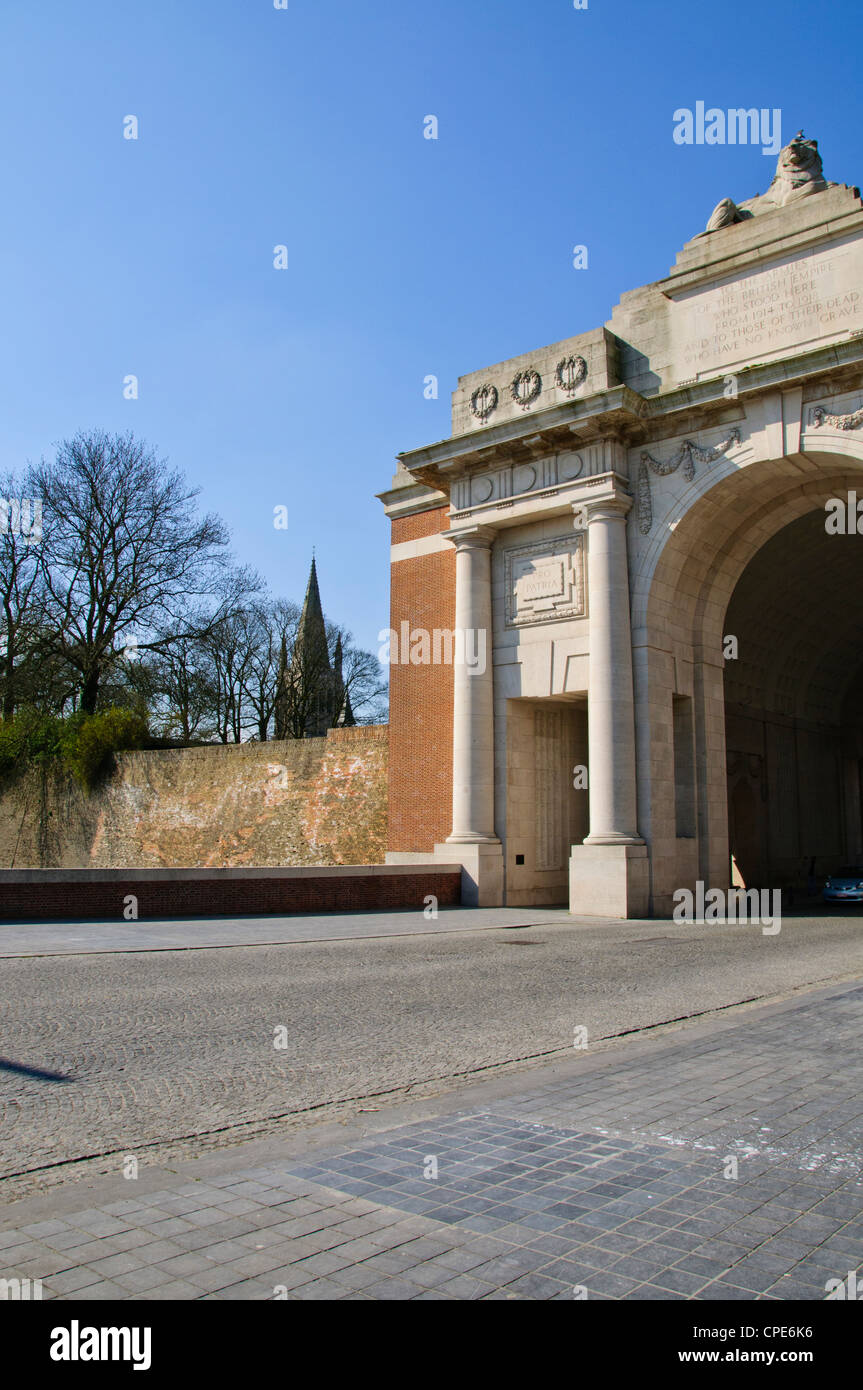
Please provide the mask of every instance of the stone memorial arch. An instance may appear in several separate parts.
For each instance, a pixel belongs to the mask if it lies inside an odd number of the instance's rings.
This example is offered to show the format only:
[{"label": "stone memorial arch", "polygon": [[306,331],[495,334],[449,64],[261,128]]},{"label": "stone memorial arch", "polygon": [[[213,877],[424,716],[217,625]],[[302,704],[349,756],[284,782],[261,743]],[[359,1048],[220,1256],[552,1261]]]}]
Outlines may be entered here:
[{"label": "stone memorial arch", "polygon": [[610,917],[668,915],[678,888],[805,886],[813,859],[821,873],[863,856],[863,533],[863,382],[863,210],[858,189],[826,182],[816,144],[800,135],[783,150],[769,192],[740,206],[723,198],[704,231],[686,244],[667,278],[624,294],[607,325],[462,378],[453,397],[453,437],[401,455],[392,487],[380,496],[392,521],[392,600],[390,860],[461,862],[465,900],[486,905],[568,904],[573,912]]}]

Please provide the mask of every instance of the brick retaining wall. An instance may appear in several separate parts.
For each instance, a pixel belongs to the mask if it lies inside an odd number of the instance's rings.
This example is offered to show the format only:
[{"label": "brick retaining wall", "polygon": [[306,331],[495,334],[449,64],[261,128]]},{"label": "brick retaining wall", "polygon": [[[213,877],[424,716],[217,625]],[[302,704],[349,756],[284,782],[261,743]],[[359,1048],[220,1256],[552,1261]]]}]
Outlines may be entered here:
[{"label": "brick retaining wall", "polygon": [[434,895],[443,907],[460,903],[460,866],[446,865],[427,869],[403,866],[361,866],[340,868],[181,870],[0,870],[0,920],[93,919],[123,920],[127,897],[136,897],[138,920],[176,916],[244,915],[404,909],[422,909],[426,896]]}]

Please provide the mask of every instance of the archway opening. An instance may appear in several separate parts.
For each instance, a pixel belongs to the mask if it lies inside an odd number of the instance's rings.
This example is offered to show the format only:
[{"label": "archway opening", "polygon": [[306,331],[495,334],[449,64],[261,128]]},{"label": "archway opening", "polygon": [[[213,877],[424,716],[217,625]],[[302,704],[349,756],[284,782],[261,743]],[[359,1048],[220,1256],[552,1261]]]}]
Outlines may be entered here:
[{"label": "archway opening", "polygon": [[828,873],[846,863],[863,862],[860,788],[863,735],[863,536],[828,534],[823,506],[791,521],[764,543],[743,569],[727,607],[724,625],[724,684],[729,843],[733,881],[749,887],[781,887],[806,897]]},{"label": "archway opening", "polygon": [[[863,535],[827,535],[825,506],[830,499],[863,492],[858,443],[830,440],[830,449],[749,463],[721,461],[676,504],[663,529],[656,527],[639,560],[633,591],[634,662],[640,831],[648,843],[651,863],[651,910],[660,915],[672,912],[676,891],[700,881],[720,889],[746,878],[754,887],[807,886],[813,856],[818,877],[863,853],[860,824],[863,682]],[[737,661],[723,659],[725,635],[737,637]],[[732,867],[729,829],[742,865]],[[823,825],[817,807],[828,807]]]}]

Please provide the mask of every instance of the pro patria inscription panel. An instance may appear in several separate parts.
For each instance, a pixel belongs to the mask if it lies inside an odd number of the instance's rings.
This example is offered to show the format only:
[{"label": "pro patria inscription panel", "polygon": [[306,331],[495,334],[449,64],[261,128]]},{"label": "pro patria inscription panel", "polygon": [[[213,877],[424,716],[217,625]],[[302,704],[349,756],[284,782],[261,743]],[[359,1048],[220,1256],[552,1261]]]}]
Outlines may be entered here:
[{"label": "pro patria inscription panel", "polygon": [[583,535],[563,537],[507,550],[505,558],[506,625],[513,627],[585,616],[584,565]]},{"label": "pro patria inscription panel", "polygon": [[705,290],[694,291],[675,300],[671,314],[673,358],[682,378],[752,361],[765,361],[788,350],[835,339],[863,328],[863,255],[859,242],[832,247],[755,271]]}]

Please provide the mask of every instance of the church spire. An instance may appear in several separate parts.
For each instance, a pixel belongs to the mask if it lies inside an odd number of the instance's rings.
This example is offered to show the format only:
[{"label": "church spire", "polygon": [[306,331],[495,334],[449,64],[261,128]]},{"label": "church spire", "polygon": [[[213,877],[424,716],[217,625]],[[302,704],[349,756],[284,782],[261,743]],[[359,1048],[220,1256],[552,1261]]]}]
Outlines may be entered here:
[{"label": "church spire", "polygon": [[326,632],[316,570],[315,558],[313,553],[309,577],[297,633],[296,646],[306,642],[312,650],[318,649],[322,640],[326,651]]},{"label": "church spire", "polygon": [[295,737],[323,737],[332,723],[332,671],[330,666],[327,636],[317,577],[315,559],[313,554],[306,592],[291,659],[290,683],[295,713],[294,723]]}]

